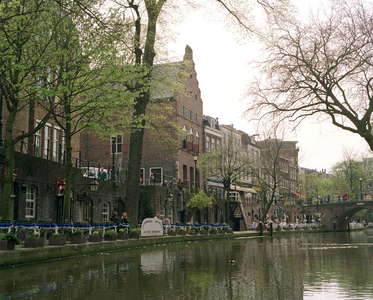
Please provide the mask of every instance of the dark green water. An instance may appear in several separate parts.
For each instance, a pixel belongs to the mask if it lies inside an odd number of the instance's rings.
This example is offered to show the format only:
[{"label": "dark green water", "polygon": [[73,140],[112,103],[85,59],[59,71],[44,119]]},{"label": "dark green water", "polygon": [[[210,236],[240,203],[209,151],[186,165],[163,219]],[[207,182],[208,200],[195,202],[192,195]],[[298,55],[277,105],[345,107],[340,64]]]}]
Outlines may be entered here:
[{"label": "dark green water", "polygon": [[[296,233],[282,237],[250,238],[231,240],[185,243],[181,244],[156,246],[87,256],[33,265],[0,270],[0,299],[172,299],[285,299],[373,299],[373,230],[348,233],[308,234]],[[235,259],[235,264],[228,263],[231,258]]]}]

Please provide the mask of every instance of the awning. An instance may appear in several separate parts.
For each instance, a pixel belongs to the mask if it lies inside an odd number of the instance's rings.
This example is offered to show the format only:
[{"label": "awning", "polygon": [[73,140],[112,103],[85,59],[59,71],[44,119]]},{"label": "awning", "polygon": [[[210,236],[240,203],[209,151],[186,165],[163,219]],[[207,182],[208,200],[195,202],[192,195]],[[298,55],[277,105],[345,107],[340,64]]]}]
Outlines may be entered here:
[{"label": "awning", "polygon": [[258,192],[253,189],[251,188],[246,188],[238,186],[231,185],[231,190],[244,191],[242,192],[255,194]]},{"label": "awning", "polygon": [[292,194],[298,197],[305,198],[305,196],[301,195],[298,193],[292,192]]}]

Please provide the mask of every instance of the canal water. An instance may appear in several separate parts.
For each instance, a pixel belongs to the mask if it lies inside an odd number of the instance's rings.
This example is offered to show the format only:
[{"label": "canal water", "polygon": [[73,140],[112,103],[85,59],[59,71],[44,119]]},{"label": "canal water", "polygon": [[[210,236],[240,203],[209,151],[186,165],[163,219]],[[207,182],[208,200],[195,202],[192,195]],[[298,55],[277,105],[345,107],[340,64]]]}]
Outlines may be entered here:
[{"label": "canal water", "polygon": [[[0,270],[0,299],[134,299],[260,299],[284,299],[373,299],[373,230],[368,229],[363,231],[336,233],[296,233],[282,236],[258,238],[243,238],[232,240],[203,241],[146,247],[107,253],[108,252]],[[232,258],[236,263],[229,263]]]}]

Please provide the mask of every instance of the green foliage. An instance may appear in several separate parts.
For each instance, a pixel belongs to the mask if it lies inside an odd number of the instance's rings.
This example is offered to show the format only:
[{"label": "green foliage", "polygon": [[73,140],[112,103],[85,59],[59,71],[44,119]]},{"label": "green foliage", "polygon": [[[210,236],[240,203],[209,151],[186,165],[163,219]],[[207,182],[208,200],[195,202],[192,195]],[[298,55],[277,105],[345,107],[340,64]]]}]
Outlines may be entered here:
[{"label": "green foliage", "polygon": [[193,215],[197,210],[201,210],[206,207],[212,207],[215,203],[216,202],[213,196],[209,196],[202,190],[200,190],[197,194],[193,194],[192,197],[187,200],[186,205],[188,209],[188,221],[190,220]]},{"label": "green foliage", "polygon": [[74,232],[70,235],[73,236],[83,236],[83,231],[79,230],[78,230]]},{"label": "green foliage", "polygon": [[115,236],[118,234],[114,231],[116,230],[108,230],[106,231],[105,232],[105,236]]},{"label": "green foliage", "polygon": [[19,239],[14,233],[10,232],[11,233],[4,233],[6,234],[2,233],[0,236],[0,239],[3,240],[8,240],[12,241],[17,245],[21,244]]},{"label": "green foliage", "polygon": [[52,237],[63,237],[63,235],[59,233],[54,233],[53,232]]},{"label": "green foliage", "polygon": [[141,233],[141,228],[133,228],[128,232],[131,234]]},{"label": "green foliage", "polygon": [[32,238],[37,238],[41,235],[37,233],[36,233],[32,233],[27,237]]},{"label": "green foliage", "polygon": [[122,229],[119,229],[119,233],[126,233],[127,232],[124,228],[120,228]]},{"label": "green foliage", "polygon": [[139,219],[143,219],[150,218],[154,216],[153,209],[151,205],[151,196],[148,185],[147,187],[143,187],[140,191],[139,210]]}]

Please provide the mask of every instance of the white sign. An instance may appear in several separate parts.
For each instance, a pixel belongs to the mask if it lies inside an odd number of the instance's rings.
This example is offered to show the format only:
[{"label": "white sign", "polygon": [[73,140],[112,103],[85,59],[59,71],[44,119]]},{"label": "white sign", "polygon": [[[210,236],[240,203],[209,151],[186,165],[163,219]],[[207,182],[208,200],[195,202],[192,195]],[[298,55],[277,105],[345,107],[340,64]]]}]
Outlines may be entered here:
[{"label": "white sign", "polygon": [[162,222],[160,219],[152,218],[148,218],[144,220],[143,221],[141,227],[141,237],[158,236],[163,236],[163,229]]}]

